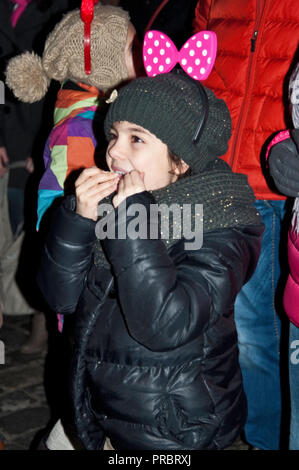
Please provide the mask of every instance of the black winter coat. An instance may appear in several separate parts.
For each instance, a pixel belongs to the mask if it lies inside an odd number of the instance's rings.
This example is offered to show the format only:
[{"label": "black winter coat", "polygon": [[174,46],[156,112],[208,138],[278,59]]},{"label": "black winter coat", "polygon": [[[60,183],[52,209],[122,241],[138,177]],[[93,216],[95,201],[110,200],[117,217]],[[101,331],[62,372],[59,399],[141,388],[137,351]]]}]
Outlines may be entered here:
[{"label": "black winter coat", "polygon": [[[194,18],[197,0],[169,0],[156,17],[150,28],[150,29],[162,31],[168,35],[179,49],[183,45],[192,34],[192,22]],[[135,27],[139,38],[142,42],[146,31],[145,30],[149,22],[162,4],[162,0],[120,0],[120,5],[130,13],[131,20]]]},{"label": "black winter coat", "polygon": [[[95,240],[95,223],[74,213],[76,199],[67,199],[56,213],[46,246],[39,278],[39,284],[48,302],[55,311],[67,314],[76,310],[76,328],[75,351],[72,369],[72,397],[78,434],[87,449],[102,449],[105,435],[109,436],[116,450],[221,449],[230,445],[240,433],[246,418],[246,404],[238,359],[237,335],[234,320],[234,303],[236,295],[255,269],[260,249],[262,225],[217,230],[204,234],[202,249],[184,251],[184,240],[179,240],[168,250],[162,240],[107,239],[103,241],[104,250],[112,266],[113,274],[107,269],[95,266],[93,259],[93,247]],[[135,202],[148,207],[152,197],[146,191],[127,198],[127,209]]]}]

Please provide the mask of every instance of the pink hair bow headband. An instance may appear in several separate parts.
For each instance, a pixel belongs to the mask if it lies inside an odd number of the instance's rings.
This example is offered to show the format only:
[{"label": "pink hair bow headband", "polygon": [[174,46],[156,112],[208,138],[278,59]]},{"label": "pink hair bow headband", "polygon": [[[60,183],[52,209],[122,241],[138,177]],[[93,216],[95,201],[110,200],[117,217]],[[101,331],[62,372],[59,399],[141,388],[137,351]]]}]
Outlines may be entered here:
[{"label": "pink hair bow headband", "polygon": [[215,33],[211,31],[202,31],[192,36],[183,46],[179,52],[172,40],[163,32],[153,30],[146,33],[143,44],[143,58],[145,70],[148,76],[152,77],[158,74],[170,72],[178,62],[185,72],[191,77],[196,80],[205,80],[209,75],[213,67],[215,61],[217,48],[217,38]]}]

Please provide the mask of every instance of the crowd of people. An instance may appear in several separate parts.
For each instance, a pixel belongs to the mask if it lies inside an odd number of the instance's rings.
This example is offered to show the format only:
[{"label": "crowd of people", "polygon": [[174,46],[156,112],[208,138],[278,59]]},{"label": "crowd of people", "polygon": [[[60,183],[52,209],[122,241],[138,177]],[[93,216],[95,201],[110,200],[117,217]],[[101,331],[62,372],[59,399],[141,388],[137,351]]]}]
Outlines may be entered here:
[{"label": "crowd of people", "polygon": [[[299,136],[298,9],[292,0],[249,0],[245,2],[200,0],[108,1],[0,0],[0,38],[1,78],[6,84],[4,105],[0,105],[0,217],[2,221],[0,252],[0,314],[32,313],[32,333],[21,349],[21,354],[39,354],[47,345],[49,331],[48,318],[55,319],[68,347],[67,367],[70,385],[63,393],[67,405],[41,443],[41,449],[135,450],[224,449],[241,435],[253,450],[299,449],[298,363],[291,359],[294,345],[298,341],[299,229]],[[172,40],[178,50],[185,48],[197,64],[210,64],[211,71],[207,79],[200,82],[191,67],[169,66],[167,49]],[[172,203],[179,207],[179,220],[186,220],[184,210],[188,206],[193,239],[201,232],[203,241],[199,247],[184,233],[177,236],[177,222],[163,212],[154,220],[152,207],[172,208]],[[147,46],[144,36],[150,30],[158,31],[167,46]],[[4,270],[7,249],[15,250],[18,263]],[[154,77],[147,62],[149,55],[158,72]]]}]

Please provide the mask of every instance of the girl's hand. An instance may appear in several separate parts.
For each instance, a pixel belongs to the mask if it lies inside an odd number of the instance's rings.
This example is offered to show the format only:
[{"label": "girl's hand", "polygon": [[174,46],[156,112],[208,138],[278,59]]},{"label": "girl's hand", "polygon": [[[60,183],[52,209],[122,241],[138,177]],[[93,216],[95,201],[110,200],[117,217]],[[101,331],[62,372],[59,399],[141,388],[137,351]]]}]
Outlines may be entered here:
[{"label": "girl's hand", "polygon": [[30,173],[33,173],[34,171],[34,163],[32,157],[30,157],[30,156],[26,158],[26,167],[25,165],[26,170]]},{"label": "girl's hand", "polygon": [[7,166],[9,162],[9,160],[6,149],[4,146],[0,147],[0,178],[2,178],[7,171]]},{"label": "girl's hand", "polygon": [[82,171],[82,172],[75,182],[76,204],[76,213],[84,217],[97,221],[97,206],[100,201],[117,190],[117,186],[120,176],[118,174],[104,171],[95,166],[94,166]]},{"label": "girl's hand", "polygon": [[115,208],[125,199],[130,196],[134,194],[142,192],[146,190],[144,183],[144,173],[136,170],[131,171],[131,172],[124,175],[119,182],[117,194],[113,198],[113,204]]}]

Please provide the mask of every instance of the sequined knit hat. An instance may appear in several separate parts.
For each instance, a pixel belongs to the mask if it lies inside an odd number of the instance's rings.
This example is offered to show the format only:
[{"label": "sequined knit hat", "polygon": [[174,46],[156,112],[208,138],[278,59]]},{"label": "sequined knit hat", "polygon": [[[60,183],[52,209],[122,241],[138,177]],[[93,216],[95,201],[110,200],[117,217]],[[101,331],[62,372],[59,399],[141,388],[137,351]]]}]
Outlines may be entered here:
[{"label": "sequined knit hat", "polygon": [[105,6],[99,4],[94,7],[94,16],[91,25],[91,57],[92,69],[89,75],[85,74],[84,61],[84,24],[80,15],[80,9],[73,10],[64,16],[47,38],[42,58],[32,52],[26,52],[10,60],[6,72],[6,83],[13,91],[16,97],[22,101],[32,103],[45,97],[51,78],[61,82],[67,79],[95,86],[101,90],[105,91],[116,86],[121,82],[127,79],[127,70],[125,60],[125,47],[130,19],[128,13],[119,7]]},{"label": "sequined knit hat", "polygon": [[105,121],[105,132],[108,140],[112,124],[117,121],[126,121],[134,123],[148,130],[166,144],[171,151],[186,162],[192,170],[193,174],[202,172],[207,165],[218,157],[226,153],[231,132],[231,121],[228,109],[224,101],[217,98],[211,90],[205,88],[208,100],[209,108],[208,116],[201,136],[198,142],[194,145],[193,137],[204,112],[204,103],[201,98],[198,84],[188,76],[174,73],[160,74],[153,78],[145,77],[135,80],[120,90],[116,99],[110,106]]}]

